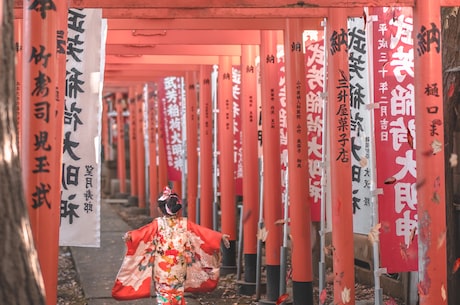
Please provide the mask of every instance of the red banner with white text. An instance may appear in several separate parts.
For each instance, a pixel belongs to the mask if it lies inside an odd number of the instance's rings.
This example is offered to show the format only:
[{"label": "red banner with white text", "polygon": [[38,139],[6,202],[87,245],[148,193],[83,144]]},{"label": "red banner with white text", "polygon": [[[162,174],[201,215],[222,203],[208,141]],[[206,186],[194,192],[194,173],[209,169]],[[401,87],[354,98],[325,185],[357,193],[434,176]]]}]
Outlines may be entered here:
[{"label": "red banner with white text", "polygon": [[414,94],[413,29],[412,8],[386,8],[382,7],[373,9],[373,42],[374,98],[377,106],[374,111],[377,178],[377,187],[384,192],[378,197],[380,225],[380,236],[381,264],[390,273],[414,271],[418,269],[417,220],[416,170],[415,151],[415,111]]},{"label": "red banner with white text", "polygon": [[163,131],[165,142],[167,157],[167,170],[168,180],[173,181],[181,181],[182,177],[182,168],[184,167],[183,158],[184,148],[182,138],[182,119],[184,116],[182,112],[182,102],[184,99],[184,81],[182,77],[171,76],[165,78],[158,82],[159,109],[161,120],[159,126]]}]

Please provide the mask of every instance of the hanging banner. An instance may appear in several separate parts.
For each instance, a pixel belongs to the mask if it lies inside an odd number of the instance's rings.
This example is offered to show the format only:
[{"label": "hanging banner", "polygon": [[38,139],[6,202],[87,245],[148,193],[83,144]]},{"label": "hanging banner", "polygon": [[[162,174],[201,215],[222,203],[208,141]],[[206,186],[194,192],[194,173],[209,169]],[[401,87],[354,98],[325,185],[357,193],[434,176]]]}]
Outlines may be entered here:
[{"label": "hanging banner", "polygon": [[375,171],[370,166],[370,157],[371,149],[370,136],[372,132],[371,123],[371,112],[369,109],[370,94],[369,77],[368,43],[366,39],[366,26],[364,22],[364,18],[348,18],[349,67],[350,81],[350,111],[351,115],[350,122],[351,148],[352,189],[353,219],[353,224],[354,232],[367,235],[371,231],[373,206],[371,204],[371,195],[370,191],[371,179]]},{"label": "hanging banner", "polygon": [[180,181],[182,180],[183,156],[182,125],[182,120],[183,116],[182,111],[182,102],[185,98],[184,81],[183,77],[170,76],[163,79],[158,84],[159,110],[162,114],[162,122],[160,122],[160,127],[163,131],[167,157],[167,173],[169,181]]},{"label": "hanging banner", "polygon": [[232,83],[233,105],[233,118],[234,126],[233,130],[234,136],[234,144],[235,178],[235,194],[239,196],[243,196],[243,189],[242,185],[243,173],[242,146],[241,129],[242,131],[241,108],[241,70],[240,66],[235,66],[235,64],[232,68]]},{"label": "hanging banner", "polygon": [[288,167],[288,144],[287,125],[286,82],[286,70],[285,63],[284,44],[277,44],[277,61],[279,82],[278,82],[279,116],[280,142],[280,151],[281,173],[281,190],[283,207],[286,203],[288,188],[288,179],[287,175]]},{"label": "hanging banner", "polygon": [[321,179],[323,174],[322,163],[323,145],[322,141],[323,133],[323,101],[321,97],[324,87],[324,67],[325,63],[323,31],[304,31],[305,49],[306,96],[307,112],[307,129],[308,151],[309,173],[309,193],[311,205],[311,215],[312,221],[318,222],[321,218],[321,208],[322,192]]},{"label": "hanging banner", "polygon": [[104,67],[105,41],[106,23],[102,21],[102,9],[70,9],[68,15],[68,40],[66,74],[66,91],[64,116],[62,174],[60,241],[60,246],[100,247],[100,185],[101,169],[100,158],[101,152],[100,141],[102,110],[102,83]]},{"label": "hanging banner", "polygon": [[375,137],[377,176],[377,187],[384,192],[378,197],[380,225],[380,236],[381,266],[387,268],[389,273],[416,271],[418,267],[417,218],[416,172],[415,149],[415,120],[413,42],[412,35],[413,25],[412,8],[389,8],[374,8],[373,37],[374,96],[377,107],[374,112],[375,122]]}]

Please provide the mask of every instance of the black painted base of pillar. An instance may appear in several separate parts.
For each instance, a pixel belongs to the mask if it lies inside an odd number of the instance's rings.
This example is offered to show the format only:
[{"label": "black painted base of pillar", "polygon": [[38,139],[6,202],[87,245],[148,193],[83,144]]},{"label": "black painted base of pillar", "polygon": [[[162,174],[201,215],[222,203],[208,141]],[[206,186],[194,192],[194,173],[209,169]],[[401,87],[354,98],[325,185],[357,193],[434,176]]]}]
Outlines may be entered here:
[{"label": "black painted base of pillar", "polygon": [[128,206],[138,206],[138,203],[139,201],[137,196],[132,196],[132,195],[128,197],[127,207]]},{"label": "black painted base of pillar", "polygon": [[249,283],[253,282],[255,283],[256,282],[257,272],[257,254],[244,254],[243,258],[244,260],[244,281]]},{"label": "black painted base of pillar", "polygon": [[279,297],[280,285],[280,265],[267,265],[266,268],[266,281],[267,285],[266,290],[266,299],[269,301],[277,301],[278,297]]},{"label": "black painted base of pillar", "polygon": [[237,268],[236,263],[236,241],[230,241],[230,248],[225,248],[222,244],[221,248],[222,252],[222,264],[220,270],[220,274],[223,275],[233,274],[236,273]]},{"label": "black painted base of pillar", "polygon": [[313,304],[313,286],[312,282],[297,282],[293,281],[292,283],[293,295],[294,304],[298,305],[309,304]]}]

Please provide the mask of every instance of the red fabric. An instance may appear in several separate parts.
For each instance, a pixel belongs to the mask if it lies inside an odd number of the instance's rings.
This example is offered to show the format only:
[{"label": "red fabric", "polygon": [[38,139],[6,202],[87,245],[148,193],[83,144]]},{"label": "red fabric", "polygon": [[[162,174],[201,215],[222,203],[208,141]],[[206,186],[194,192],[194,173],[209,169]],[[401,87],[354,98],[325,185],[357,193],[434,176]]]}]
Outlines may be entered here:
[{"label": "red fabric", "polygon": [[[152,270],[155,248],[154,250],[153,240],[158,227],[158,223],[156,219],[150,223],[136,230],[129,231],[132,240],[126,242],[127,250],[113,287],[112,290],[112,297],[117,300],[130,300],[142,298],[147,298],[151,296]],[[211,266],[200,266],[200,270],[204,270],[209,275],[209,279],[203,279],[199,286],[191,287],[185,280],[185,291],[196,293],[213,291],[217,287],[219,276],[220,252],[220,245],[222,237],[222,233],[204,227],[187,220],[187,230],[199,237],[202,242],[196,251],[195,256],[200,257],[200,251],[204,252],[210,255],[217,255],[216,263]],[[189,272],[194,273],[193,268],[190,268]],[[188,276],[189,279],[194,276]]]}]

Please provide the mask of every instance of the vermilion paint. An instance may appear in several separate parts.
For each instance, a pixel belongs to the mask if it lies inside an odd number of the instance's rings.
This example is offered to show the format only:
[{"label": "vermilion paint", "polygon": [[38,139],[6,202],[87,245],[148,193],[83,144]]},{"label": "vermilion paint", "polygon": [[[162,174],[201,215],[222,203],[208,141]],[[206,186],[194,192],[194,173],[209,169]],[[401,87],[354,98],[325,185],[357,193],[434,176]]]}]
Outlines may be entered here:
[{"label": "vermilion paint", "polygon": [[144,116],[145,98],[143,94],[143,85],[137,85],[135,91],[135,97],[134,101],[136,114],[135,118],[136,122],[135,126],[136,140],[136,154],[137,176],[137,185],[138,207],[141,208],[146,208],[146,200],[145,171],[145,162],[144,127]]},{"label": "vermilion paint", "polygon": [[130,157],[129,161],[130,167],[130,192],[131,196],[136,197],[138,196],[138,192],[137,159],[137,136],[136,127],[137,123],[136,116],[137,116],[136,107],[135,88],[130,86],[129,91],[128,98],[129,120],[129,153]]},{"label": "vermilion paint", "polygon": [[436,304],[447,304],[447,268],[446,245],[446,217],[445,182],[444,127],[442,54],[441,41],[441,9],[439,0],[419,0],[414,10],[414,23],[413,36],[414,40],[415,96],[416,152],[417,168],[418,230],[419,256],[419,280],[418,291],[421,305]]},{"label": "vermilion paint", "polygon": [[208,65],[201,65],[199,79],[200,87],[199,91],[200,117],[199,121],[200,131],[200,137],[199,141],[200,153],[200,167],[199,171],[200,179],[200,224],[208,228],[213,228],[213,143],[213,112],[211,92],[211,80],[212,66]]},{"label": "vermilion paint", "polygon": [[243,232],[244,236],[243,241],[243,250],[244,254],[257,254],[257,233],[259,209],[259,184],[260,179],[259,174],[258,147],[258,126],[257,87],[257,71],[255,62],[258,51],[258,47],[253,45],[242,45],[242,63],[241,70],[242,84],[241,88],[242,120],[242,129],[243,173]]},{"label": "vermilion paint", "polygon": [[117,128],[117,174],[119,182],[119,190],[121,194],[127,193],[126,184],[126,162],[125,149],[124,128],[125,122],[123,114],[123,97],[121,92],[117,92],[115,95],[115,105],[117,116],[116,120]]},{"label": "vermilion paint", "polygon": [[[331,171],[330,178],[332,213],[332,235],[334,282],[334,304],[354,304],[355,299],[354,276],[354,261],[352,203],[351,156],[350,137],[350,129],[346,126],[350,126],[349,107],[350,103],[349,90],[349,82],[347,45],[338,40],[336,46],[327,45],[328,53],[328,116],[330,139],[330,167]],[[329,14],[326,41],[334,40],[335,34],[347,34],[347,11],[342,9],[329,9]]]},{"label": "vermilion paint", "polygon": [[263,162],[263,177],[264,219],[265,227],[268,232],[265,244],[266,254],[266,265],[280,266],[281,230],[281,226],[276,224],[276,221],[282,219],[281,180],[280,144],[279,113],[280,106],[279,99],[279,80],[277,68],[277,31],[261,31],[261,43],[260,48],[262,115],[262,140]]},{"label": "vermilion paint", "polygon": [[232,64],[231,57],[227,56],[219,56],[218,86],[218,107],[219,111],[218,116],[218,129],[217,133],[219,153],[219,178],[220,204],[222,215],[221,220],[222,232],[230,235],[230,240],[236,240],[236,214],[235,191],[234,166],[233,145],[233,105],[232,82]]},{"label": "vermilion paint", "polygon": [[186,72],[185,80],[186,100],[186,135],[187,143],[187,178],[186,182],[187,192],[187,206],[188,217],[191,221],[196,222],[196,204],[198,185],[198,155],[197,151],[198,133],[198,129],[197,106],[198,108],[197,99],[197,94],[196,87],[197,85],[195,72]]}]

